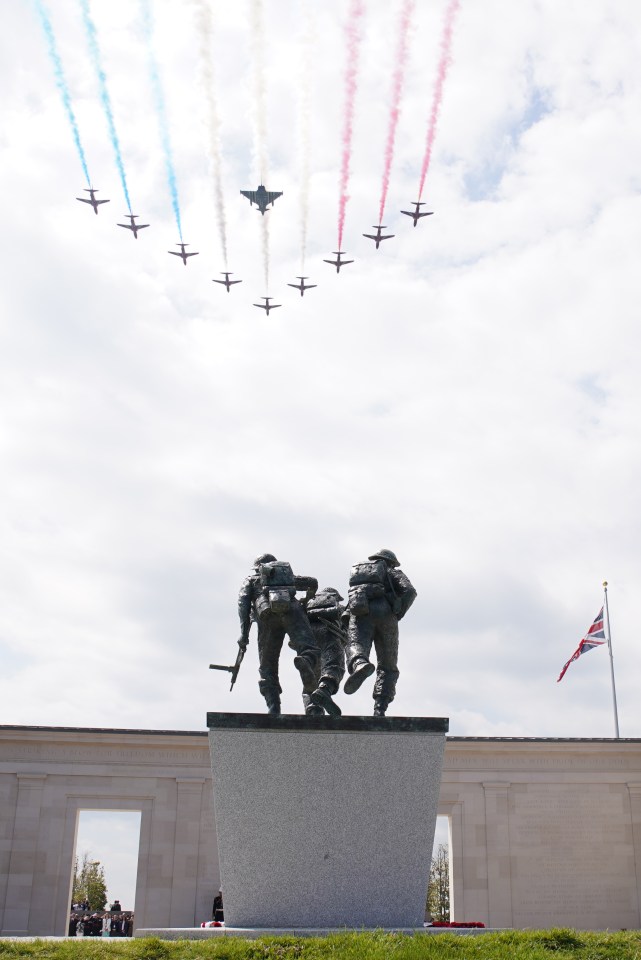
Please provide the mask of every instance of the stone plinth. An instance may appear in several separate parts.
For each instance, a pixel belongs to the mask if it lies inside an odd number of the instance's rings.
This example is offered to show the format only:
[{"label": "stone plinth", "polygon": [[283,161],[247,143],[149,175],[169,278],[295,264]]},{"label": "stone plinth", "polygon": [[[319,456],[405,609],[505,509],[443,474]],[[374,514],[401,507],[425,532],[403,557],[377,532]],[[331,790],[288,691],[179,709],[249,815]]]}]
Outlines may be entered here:
[{"label": "stone plinth", "polygon": [[448,719],[438,718],[307,717],[209,713],[208,721],[218,842],[226,924],[231,927],[290,928],[366,927],[417,928],[423,923]]}]

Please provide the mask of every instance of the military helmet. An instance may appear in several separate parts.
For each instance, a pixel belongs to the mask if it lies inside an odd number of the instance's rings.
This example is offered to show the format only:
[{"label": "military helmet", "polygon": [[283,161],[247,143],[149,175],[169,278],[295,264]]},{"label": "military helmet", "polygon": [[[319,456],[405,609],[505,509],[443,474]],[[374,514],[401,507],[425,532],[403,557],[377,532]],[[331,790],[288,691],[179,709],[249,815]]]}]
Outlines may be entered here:
[{"label": "military helmet", "polygon": [[344,599],[336,588],[330,587],[326,587],[318,591],[317,595],[320,593],[327,594],[331,594],[335,596],[339,601],[343,601]]},{"label": "military helmet", "polygon": [[261,564],[276,561],[276,557],[268,552],[257,557],[254,562],[254,567],[257,567]]},{"label": "military helmet", "polygon": [[389,563],[394,567],[399,567],[400,563],[397,558],[394,552],[388,549],[382,549],[368,557],[369,560],[381,559]]}]

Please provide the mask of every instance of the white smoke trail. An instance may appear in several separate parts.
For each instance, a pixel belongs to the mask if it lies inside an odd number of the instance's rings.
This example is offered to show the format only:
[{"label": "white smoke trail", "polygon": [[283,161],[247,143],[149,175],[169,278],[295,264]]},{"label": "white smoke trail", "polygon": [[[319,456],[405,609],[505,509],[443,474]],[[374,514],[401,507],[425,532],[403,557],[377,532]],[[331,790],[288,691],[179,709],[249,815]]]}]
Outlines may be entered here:
[{"label": "white smoke trail", "polygon": [[[250,0],[251,50],[254,67],[254,88],[255,162],[260,183],[267,186],[268,176],[267,149],[267,123],[265,69],[265,41],[263,7],[263,0]],[[262,225],[262,246],[264,277],[267,294],[269,289],[270,256],[269,243],[269,214],[261,215]]]},{"label": "white smoke trail", "polygon": [[267,295],[269,291],[270,257],[269,214],[261,215],[261,235],[263,262],[264,282]]},{"label": "white smoke trail", "polygon": [[301,274],[304,274],[307,248],[307,240],[309,216],[310,169],[310,117],[311,77],[313,69],[314,41],[314,24],[309,0],[301,0],[303,22],[300,47],[299,120],[300,187],[300,229],[301,251]]},{"label": "white smoke trail", "polygon": [[205,119],[207,134],[207,152],[218,224],[219,238],[223,256],[225,271],[228,266],[227,232],[222,175],[222,160],[220,140],[220,120],[216,90],[216,77],[212,52],[214,25],[211,7],[209,0],[193,0],[196,17],[196,24],[199,40],[199,51],[200,69],[205,105]]}]

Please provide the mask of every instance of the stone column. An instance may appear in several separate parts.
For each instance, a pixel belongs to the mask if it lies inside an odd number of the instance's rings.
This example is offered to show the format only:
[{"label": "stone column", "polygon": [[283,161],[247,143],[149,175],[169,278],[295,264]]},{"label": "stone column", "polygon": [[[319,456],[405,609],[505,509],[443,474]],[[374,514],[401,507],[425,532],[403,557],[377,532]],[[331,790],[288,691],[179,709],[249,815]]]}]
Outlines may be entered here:
[{"label": "stone column", "polygon": [[512,910],[508,796],[510,784],[506,782],[483,782],[485,798],[489,923],[490,927],[509,927],[513,925]]},{"label": "stone column", "polygon": [[7,936],[23,936],[28,934],[34,877],[40,868],[37,847],[45,774],[24,774],[18,773],[18,795],[14,823],[12,848],[9,863],[9,868],[2,935]]},{"label": "stone column", "polygon": [[632,834],[636,882],[636,902],[638,914],[637,927],[641,925],[641,783],[627,783],[630,796],[630,801],[632,828]]},{"label": "stone column", "polygon": [[170,916],[170,927],[185,927],[194,926],[209,918],[209,914],[204,917],[196,917],[196,908],[199,867],[199,848],[203,785],[206,780],[193,778],[176,778],[177,788],[176,822]]}]

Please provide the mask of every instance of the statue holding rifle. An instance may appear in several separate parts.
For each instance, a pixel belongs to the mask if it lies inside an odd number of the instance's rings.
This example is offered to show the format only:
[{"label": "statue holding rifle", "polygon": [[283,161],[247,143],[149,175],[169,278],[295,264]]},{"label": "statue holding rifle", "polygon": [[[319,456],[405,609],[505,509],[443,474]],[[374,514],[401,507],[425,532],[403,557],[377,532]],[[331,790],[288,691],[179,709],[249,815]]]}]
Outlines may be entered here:
[{"label": "statue holding rifle", "polygon": [[240,655],[244,654],[248,644],[251,623],[256,622],[258,631],[259,687],[270,714],[279,714],[281,709],[280,695],[282,691],[279,681],[279,659],[285,636],[289,637],[288,644],[295,652],[294,664],[300,674],[306,699],[306,712],[316,713],[311,697],[316,692],[319,657],[319,648],[303,606],[296,596],[297,591],[305,591],[307,600],[311,600],[316,594],[318,583],[314,577],[295,576],[290,565],[287,561],[279,561],[271,554],[263,554],[255,560],[252,573],[244,580],[239,593],[238,610],[241,627],[241,635],[238,643]]}]

